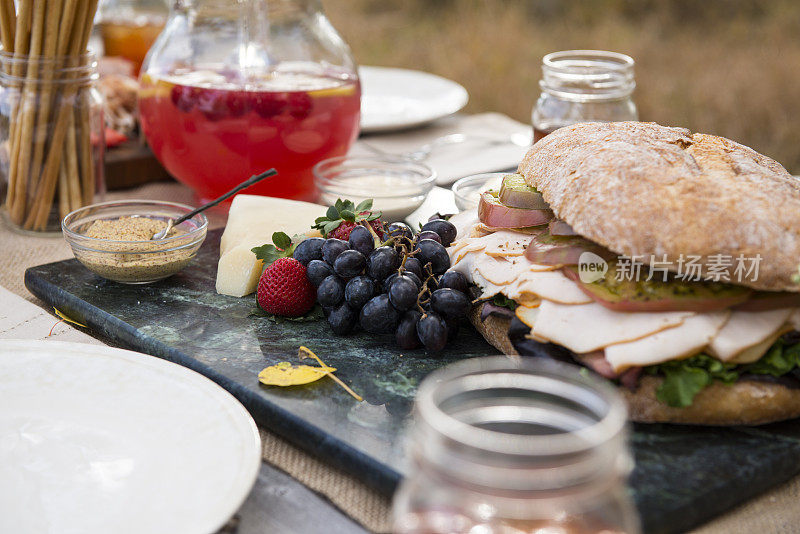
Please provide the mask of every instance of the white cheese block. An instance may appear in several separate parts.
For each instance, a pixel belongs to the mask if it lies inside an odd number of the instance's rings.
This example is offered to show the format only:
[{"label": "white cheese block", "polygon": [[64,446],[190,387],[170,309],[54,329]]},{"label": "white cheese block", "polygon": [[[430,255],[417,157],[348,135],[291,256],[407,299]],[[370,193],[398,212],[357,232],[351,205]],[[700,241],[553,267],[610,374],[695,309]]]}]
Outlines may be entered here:
[{"label": "white cheese block", "polygon": [[316,218],[324,215],[325,207],[310,203],[276,198],[239,194],[233,199],[229,213],[228,222],[220,242],[220,261],[218,265],[216,288],[218,293],[239,297],[255,292],[263,263],[249,249],[272,242],[273,233],[281,231],[291,236],[308,231]]},{"label": "white cheese block", "polygon": [[681,324],[652,334],[634,341],[606,346],[605,351],[606,358],[616,373],[631,367],[653,365],[667,361],[692,356],[700,352],[712,339],[723,326],[729,315],[729,310],[701,313],[685,318]]},{"label": "white cheese block", "polygon": [[218,274],[216,284],[216,289],[219,294],[241,297],[252,293],[257,287],[262,270],[262,261],[256,260],[251,250],[252,246],[240,245],[229,249],[220,259],[218,265]]},{"label": "white cheese block", "polygon": [[754,346],[773,336],[785,323],[794,309],[777,309],[779,310],[759,311],[752,312],[746,311],[733,311],[728,321],[710,343],[708,348],[711,355],[723,361],[730,361],[747,348]]},{"label": "white cheese block", "polygon": [[595,303],[576,305],[559,304],[548,300],[543,300],[539,309],[532,333],[537,336],[561,345],[577,353],[586,353],[620,343],[636,340],[657,332],[680,325],[688,317],[692,316],[694,312],[615,312]]}]

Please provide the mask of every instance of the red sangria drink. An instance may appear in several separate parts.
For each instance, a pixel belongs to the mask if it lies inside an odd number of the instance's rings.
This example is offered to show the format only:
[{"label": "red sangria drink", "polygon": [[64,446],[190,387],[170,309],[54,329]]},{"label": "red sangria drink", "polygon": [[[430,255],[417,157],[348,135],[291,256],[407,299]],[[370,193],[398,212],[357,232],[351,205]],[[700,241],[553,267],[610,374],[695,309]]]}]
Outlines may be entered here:
[{"label": "red sangria drink", "polygon": [[165,76],[143,75],[139,102],[142,128],[155,155],[175,178],[193,188],[201,200],[213,199],[252,175],[274,167],[279,175],[248,189],[247,193],[313,201],[316,195],[311,168],[321,160],[345,154],[358,135],[360,112],[360,85],[354,76],[320,76],[302,73],[278,73],[254,80],[236,81],[235,76],[206,71],[196,71]]}]

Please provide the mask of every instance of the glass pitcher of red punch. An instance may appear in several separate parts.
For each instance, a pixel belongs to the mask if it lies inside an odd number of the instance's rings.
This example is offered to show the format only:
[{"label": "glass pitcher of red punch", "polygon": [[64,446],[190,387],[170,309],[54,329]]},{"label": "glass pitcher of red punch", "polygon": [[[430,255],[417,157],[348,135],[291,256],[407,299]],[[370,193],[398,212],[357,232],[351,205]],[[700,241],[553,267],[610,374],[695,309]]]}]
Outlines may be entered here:
[{"label": "glass pitcher of red punch", "polygon": [[356,66],[347,46],[325,17],[319,0],[174,0],[166,26],[146,57],[141,76],[140,109],[142,128],[155,155],[175,178],[193,188],[201,200],[213,198],[236,186],[243,178],[275,166],[280,175],[253,187],[248,193],[305,200],[315,199],[312,166],[324,159],[345,154],[359,133],[360,89]]}]

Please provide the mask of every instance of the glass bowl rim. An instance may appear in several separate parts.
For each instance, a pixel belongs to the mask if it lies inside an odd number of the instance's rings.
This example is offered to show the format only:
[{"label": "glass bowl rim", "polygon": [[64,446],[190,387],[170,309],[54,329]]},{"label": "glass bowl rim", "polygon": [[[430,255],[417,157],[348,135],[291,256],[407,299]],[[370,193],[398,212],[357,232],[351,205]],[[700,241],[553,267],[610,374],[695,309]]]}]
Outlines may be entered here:
[{"label": "glass bowl rim", "polygon": [[[488,177],[505,176],[513,173],[505,172],[489,172],[485,173],[479,173],[470,175],[463,177],[456,181],[451,185],[451,189],[454,195],[464,200],[470,200],[460,191],[465,185],[474,181],[480,177]],[[488,182],[488,179],[483,182]]]},{"label": "glass bowl rim", "polygon": [[[138,240],[134,241],[96,238],[81,234],[68,227],[68,219],[76,218],[89,209],[108,208],[130,204],[148,204],[156,206],[179,208],[187,213],[192,211],[196,208],[180,203],[167,201],[138,199],[127,199],[95,203],[72,211],[63,218],[61,223],[62,231],[67,241],[71,244],[83,241],[100,245],[122,244],[132,247],[155,243],[164,244],[171,244],[188,239],[193,242],[204,239],[208,228],[208,220],[204,213],[195,214],[190,220],[199,219],[200,225],[186,233],[155,241],[151,240]],[[125,253],[123,250],[115,251],[103,249],[90,249],[97,252]],[[171,250],[155,250],[151,252],[168,252]],[[139,216],[148,216],[145,212]]]},{"label": "glass bowl rim", "polygon": [[[372,165],[376,166],[386,164],[405,168],[423,177],[420,181],[409,181],[410,185],[419,186],[421,195],[426,193],[435,186],[435,181],[438,176],[437,172],[431,167],[423,163],[406,158],[398,157],[368,156],[358,156],[345,155],[325,159],[315,164],[312,170],[315,183],[320,190],[330,193],[337,193],[336,185],[346,181],[326,176],[322,173],[328,172],[348,161],[356,161],[366,163],[355,168],[369,169]],[[362,196],[385,199],[396,198],[408,198],[409,194],[389,195],[378,195],[368,194]]]}]

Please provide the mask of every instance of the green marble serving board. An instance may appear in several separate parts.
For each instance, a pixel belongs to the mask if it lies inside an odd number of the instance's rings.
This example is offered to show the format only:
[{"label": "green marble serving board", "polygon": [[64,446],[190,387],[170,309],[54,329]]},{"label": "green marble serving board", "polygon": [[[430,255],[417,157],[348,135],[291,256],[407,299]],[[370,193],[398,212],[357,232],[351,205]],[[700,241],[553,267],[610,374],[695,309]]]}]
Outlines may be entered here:
[{"label": "green marble serving board", "polygon": [[[97,277],[73,259],[28,269],[24,281],[32,293],[116,344],[173,361],[202,373],[232,392],[260,423],[327,462],[352,473],[380,491],[391,494],[406,469],[402,436],[418,383],[427,373],[452,361],[497,353],[468,325],[463,326],[458,337],[441,358],[429,358],[421,351],[399,351],[392,339],[361,334],[342,338],[332,335],[324,320],[302,322],[273,320],[259,315],[254,298],[236,298],[219,295],[214,290],[220,232],[212,232],[193,263],[181,273],[157,284],[138,286],[116,284]],[[719,428],[637,424],[631,437],[636,466],[630,481],[646,533],[677,533],[708,520],[800,472],[800,422],[792,422],[755,428]],[[282,361],[297,361],[297,348],[304,344],[337,370],[337,375],[367,400],[360,404],[327,378],[311,385],[283,388],[260,386],[256,376],[263,367]]]}]

